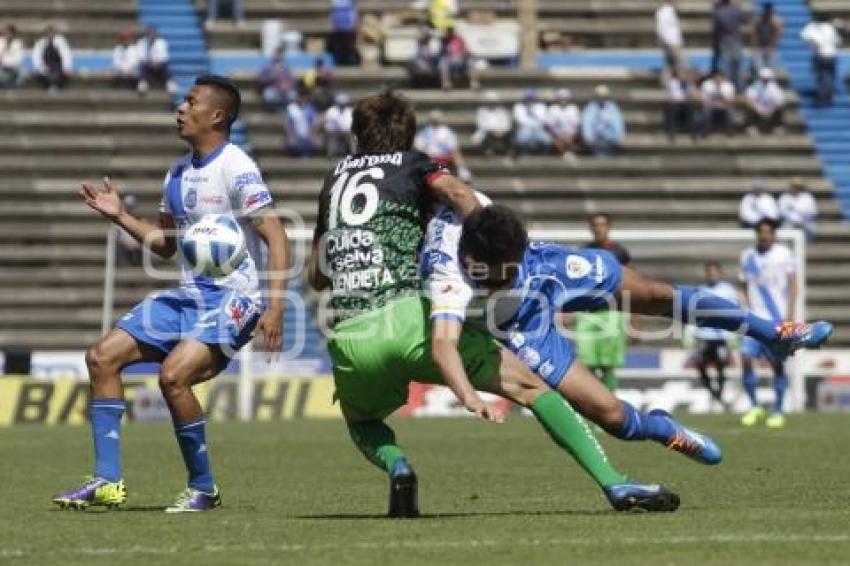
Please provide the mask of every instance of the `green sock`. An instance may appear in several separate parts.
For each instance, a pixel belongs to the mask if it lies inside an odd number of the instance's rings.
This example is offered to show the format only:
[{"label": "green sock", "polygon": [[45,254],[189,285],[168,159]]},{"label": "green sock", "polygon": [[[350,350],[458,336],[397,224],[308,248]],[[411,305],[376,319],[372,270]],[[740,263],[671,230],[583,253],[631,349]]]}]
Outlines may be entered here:
[{"label": "green sock", "polygon": [[394,432],[382,421],[374,420],[364,422],[348,423],[349,434],[354,442],[366,458],[375,465],[388,473],[391,472],[396,461],[405,455],[397,444]]},{"label": "green sock", "polygon": [[556,391],[548,391],[536,399],[531,405],[531,409],[535,416],[558,445],[568,451],[601,487],[625,482],[627,478],[615,470],[608,460],[603,449],[594,436],[585,422]]},{"label": "green sock", "polygon": [[618,384],[618,380],[614,368],[604,368],[603,373],[602,382],[609,390],[613,392],[617,390]]}]

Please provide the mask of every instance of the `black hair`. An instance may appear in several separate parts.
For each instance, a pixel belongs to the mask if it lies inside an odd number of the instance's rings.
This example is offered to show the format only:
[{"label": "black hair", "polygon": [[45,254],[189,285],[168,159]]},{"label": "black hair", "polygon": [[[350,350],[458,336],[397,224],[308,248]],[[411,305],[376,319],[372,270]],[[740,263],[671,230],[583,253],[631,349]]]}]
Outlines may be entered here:
[{"label": "black hair", "polygon": [[509,263],[517,263],[521,261],[528,243],[528,235],[523,221],[519,215],[509,208],[501,205],[492,205],[476,210],[464,222],[461,239],[461,251],[479,262],[492,265],[502,262]]},{"label": "black hair", "polygon": [[774,233],[778,229],[779,223],[775,220],[768,218],[762,218],[755,224],[754,228],[757,233],[764,226],[769,226]]},{"label": "black hair", "polygon": [[707,260],[704,265],[705,269],[714,268],[715,268],[719,271],[723,271],[720,263],[716,260]]},{"label": "black hair", "polygon": [[224,126],[229,131],[239,115],[241,106],[241,96],[238,88],[233,81],[225,77],[218,75],[207,74],[197,77],[194,83],[195,86],[210,86],[215,92],[217,97],[221,103],[225,112],[225,119]]},{"label": "black hair", "polygon": [[602,212],[593,213],[588,215],[587,219],[588,223],[592,224],[596,218],[604,218],[607,223],[610,224],[612,223],[611,216],[606,213]]}]

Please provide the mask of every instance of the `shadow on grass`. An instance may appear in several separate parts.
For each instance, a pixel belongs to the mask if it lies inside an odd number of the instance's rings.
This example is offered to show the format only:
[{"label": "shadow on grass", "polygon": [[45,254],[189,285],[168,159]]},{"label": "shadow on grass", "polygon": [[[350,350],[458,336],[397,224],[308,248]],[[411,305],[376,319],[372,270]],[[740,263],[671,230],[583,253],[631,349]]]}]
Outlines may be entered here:
[{"label": "shadow on grass", "polygon": [[[542,517],[551,516],[601,516],[618,514],[612,510],[578,510],[556,511],[533,511],[519,510],[517,511],[498,511],[430,513],[423,513],[415,520],[454,519],[492,517],[533,517],[538,516]],[[374,520],[389,519],[385,514],[354,514],[340,513],[335,514],[300,515],[294,517],[297,519],[314,520]]]}]

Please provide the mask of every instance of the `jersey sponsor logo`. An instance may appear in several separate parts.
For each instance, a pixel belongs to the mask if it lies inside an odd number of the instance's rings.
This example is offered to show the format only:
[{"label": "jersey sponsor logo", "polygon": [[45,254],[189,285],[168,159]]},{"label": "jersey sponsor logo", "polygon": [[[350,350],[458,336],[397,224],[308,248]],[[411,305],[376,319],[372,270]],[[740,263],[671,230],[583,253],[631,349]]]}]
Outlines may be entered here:
[{"label": "jersey sponsor logo", "polygon": [[399,151],[391,154],[367,155],[357,157],[347,156],[343,161],[339,162],[334,172],[334,175],[339,175],[343,172],[349,169],[358,169],[366,167],[372,167],[383,164],[389,164],[398,167],[402,165],[403,154]]},{"label": "jersey sponsor logo", "polygon": [[518,356],[521,361],[528,366],[533,368],[539,365],[541,360],[539,352],[535,349],[531,347],[527,346],[520,349],[518,353]]},{"label": "jersey sponsor logo", "polygon": [[237,191],[241,191],[246,187],[253,185],[264,185],[261,175],[258,172],[252,171],[237,175],[234,179],[234,189]]},{"label": "jersey sponsor logo", "polygon": [[200,202],[203,204],[219,206],[224,203],[225,200],[223,196],[206,196],[200,198]]},{"label": "jersey sponsor logo", "polygon": [[184,200],[184,206],[189,209],[194,208],[197,204],[197,190],[195,187],[191,187],[187,193]]},{"label": "jersey sponsor logo", "polygon": [[593,267],[591,263],[588,260],[581,256],[575,255],[568,255],[566,259],[566,273],[568,278],[573,279],[580,279],[586,277],[591,271]]},{"label": "jersey sponsor logo", "polygon": [[249,209],[253,207],[258,205],[270,203],[272,199],[270,193],[267,191],[263,191],[254,194],[248,197],[245,201],[243,205],[244,208]]}]

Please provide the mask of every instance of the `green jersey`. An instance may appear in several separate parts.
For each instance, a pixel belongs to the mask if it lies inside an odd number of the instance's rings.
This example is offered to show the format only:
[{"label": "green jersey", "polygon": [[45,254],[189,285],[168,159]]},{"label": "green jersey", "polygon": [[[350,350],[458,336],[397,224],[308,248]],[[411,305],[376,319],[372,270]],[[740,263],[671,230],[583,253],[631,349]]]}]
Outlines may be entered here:
[{"label": "green jersey", "polygon": [[319,199],[319,212],[313,241],[321,261],[320,267],[332,282],[332,306],[336,322],[382,307],[394,299],[419,293],[421,288],[417,257],[419,245],[425,230],[426,212],[431,210],[431,201],[427,189],[428,183],[441,173],[440,167],[421,152],[396,152],[384,154],[356,154],[345,157],[326,178]]}]

